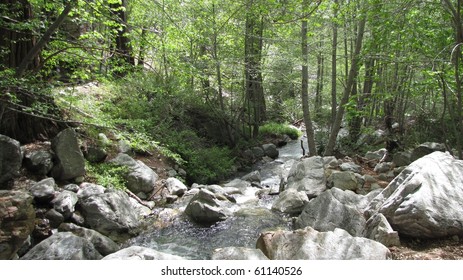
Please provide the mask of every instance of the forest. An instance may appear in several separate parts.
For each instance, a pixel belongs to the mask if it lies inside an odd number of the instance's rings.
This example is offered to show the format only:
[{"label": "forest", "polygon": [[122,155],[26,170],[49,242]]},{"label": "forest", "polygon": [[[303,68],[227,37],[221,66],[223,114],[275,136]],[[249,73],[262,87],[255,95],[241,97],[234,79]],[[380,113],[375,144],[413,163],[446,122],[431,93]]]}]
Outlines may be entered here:
[{"label": "forest", "polygon": [[[213,181],[229,171],[238,153],[268,135],[286,129],[284,125],[304,122],[310,155],[324,155],[364,153],[368,147],[364,139],[379,129],[395,139],[400,147],[409,147],[427,141],[445,143],[448,149],[462,159],[463,144],[460,136],[463,132],[462,59],[463,30],[460,1],[442,0],[404,0],[400,1],[354,0],[313,1],[263,0],[224,1],[208,0],[90,0],[68,1],[38,0],[0,0],[0,133],[26,143],[50,138],[66,126],[78,127],[89,139],[96,139],[98,132],[109,131],[143,151],[158,148],[180,164],[185,163],[193,181]],[[88,84],[97,85],[88,90],[80,90]],[[339,137],[340,131],[344,131],[345,137]]]}]

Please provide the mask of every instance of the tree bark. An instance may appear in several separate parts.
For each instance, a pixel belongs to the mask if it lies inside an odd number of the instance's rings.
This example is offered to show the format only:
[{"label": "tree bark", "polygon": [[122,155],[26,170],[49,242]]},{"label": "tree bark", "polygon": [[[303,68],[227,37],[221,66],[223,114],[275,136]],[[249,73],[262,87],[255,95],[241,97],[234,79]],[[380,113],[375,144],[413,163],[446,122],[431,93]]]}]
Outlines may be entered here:
[{"label": "tree bark", "polygon": [[[301,36],[303,65],[302,66],[302,85],[301,94],[303,113],[304,122],[306,127],[306,133],[308,141],[309,150],[308,152],[309,156],[313,156],[317,155],[317,151],[315,142],[314,138],[314,134],[313,125],[311,119],[308,98],[308,44],[307,40],[308,26],[308,21],[307,17],[302,19]],[[306,8],[308,5],[308,0],[303,0],[303,8]]]},{"label": "tree bark", "polygon": [[352,58],[351,64],[347,81],[346,85],[336,116],[330,135],[326,149],[324,155],[326,156],[330,156],[334,154],[334,150],[336,143],[337,136],[341,128],[342,120],[344,116],[345,108],[344,108],[347,103],[358,74],[358,67],[360,59],[360,55],[364,34],[366,22],[366,17],[362,16],[358,25],[358,28],[354,52]]},{"label": "tree bark", "polygon": [[64,9],[52,25],[49,27],[41,38],[29,51],[20,64],[17,69],[16,74],[17,77],[22,77],[27,69],[30,63],[36,59],[37,59],[43,47],[49,42],[51,37],[55,31],[59,28],[66,18],[72,9],[73,5],[74,5],[74,1],[68,1]]},{"label": "tree bark", "polygon": [[258,136],[259,127],[266,118],[266,105],[263,87],[263,81],[261,69],[261,62],[262,56],[264,20],[262,16],[253,14],[253,0],[249,0],[247,5],[248,13],[246,17],[245,50],[245,96],[246,100],[245,105],[249,118],[250,122],[249,124],[252,131],[252,137],[255,138]]}]

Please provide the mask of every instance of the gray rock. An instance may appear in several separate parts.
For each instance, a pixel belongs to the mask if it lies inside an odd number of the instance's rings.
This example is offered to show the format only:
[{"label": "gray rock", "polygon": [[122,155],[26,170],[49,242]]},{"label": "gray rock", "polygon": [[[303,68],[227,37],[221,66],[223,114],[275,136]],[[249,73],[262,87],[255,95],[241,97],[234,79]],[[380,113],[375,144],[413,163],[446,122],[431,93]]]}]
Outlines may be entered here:
[{"label": "gray rock", "polygon": [[289,172],[288,176],[286,189],[294,189],[298,191],[304,191],[310,199],[311,198],[316,197],[326,190],[326,180],[324,166],[324,160],[320,157],[312,157],[308,158],[305,158],[301,160],[294,163]]},{"label": "gray rock", "polygon": [[463,208],[461,202],[463,198],[463,161],[457,160],[447,153],[435,152],[414,162],[398,175],[379,195],[375,197],[366,210],[366,216],[370,217],[377,213],[381,213],[386,217],[393,229],[404,235],[421,238],[437,238],[463,234]]},{"label": "gray rock", "polygon": [[78,198],[81,200],[91,196],[102,194],[105,192],[106,188],[100,185],[89,183],[82,183],[80,186],[80,188],[77,193]]},{"label": "gray rock", "polygon": [[76,193],[80,190],[79,186],[75,184],[68,184],[62,187],[64,188],[62,189]]},{"label": "gray rock", "polygon": [[409,152],[398,152],[394,153],[392,162],[393,162],[396,167],[408,166],[412,161],[411,160],[411,153]]},{"label": "gray rock", "polygon": [[53,208],[57,211],[62,214],[65,219],[69,219],[72,215],[72,214],[75,210],[75,206],[78,200],[78,197],[76,193],[64,190],[60,193],[52,200]]},{"label": "gray rock", "polygon": [[75,224],[80,226],[84,226],[85,224],[85,220],[79,212],[74,212],[71,217],[70,219],[70,223],[71,222]]},{"label": "gray rock", "polygon": [[211,258],[213,260],[269,260],[263,253],[261,250],[242,247],[226,247],[224,248],[218,248],[213,251]]},{"label": "gray rock", "polygon": [[338,168],[340,166],[341,162],[340,160],[336,159],[336,157],[332,156],[326,156],[328,157],[323,157],[323,160],[325,168],[332,168],[330,169]]},{"label": "gray rock", "polygon": [[139,246],[130,246],[132,247],[125,248],[118,251],[103,258],[103,260],[184,260],[184,258],[178,256],[160,252],[153,249],[148,248]]},{"label": "gray rock", "polygon": [[64,222],[64,216],[59,212],[54,209],[51,209],[45,213],[45,218],[49,220],[50,226],[53,228],[58,228],[60,224]]},{"label": "gray rock", "polygon": [[34,247],[21,258],[23,260],[100,260],[102,257],[94,247],[92,243],[86,239],[75,235],[69,232],[59,232],[44,240]]},{"label": "gray rock", "polygon": [[55,196],[55,190],[56,184],[54,179],[52,178],[47,178],[33,185],[29,190],[29,191],[37,202],[50,202]]},{"label": "gray rock", "polygon": [[272,210],[275,210],[280,212],[289,214],[293,215],[297,215],[301,213],[306,205],[309,201],[309,200],[305,192],[292,189],[288,189],[280,193],[279,197],[275,201],[272,206]]},{"label": "gray rock", "polygon": [[158,176],[152,169],[147,166],[141,161],[135,160],[126,154],[120,153],[117,157],[110,161],[116,164],[122,166],[127,166],[129,169],[129,173],[127,176],[127,188],[134,193],[144,192],[145,193],[150,193],[154,188],[156,182],[158,178]]},{"label": "gray rock", "polygon": [[53,158],[52,154],[48,151],[44,150],[39,150],[35,151],[32,151],[28,153],[25,154],[24,159],[24,164],[27,169],[33,173],[40,175],[46,175],[52,170],[53,166]]},{"label": "gray rock", "polygon": [[235,179],[231,181],[223,185],[223,186],[226,190],[228,188],[232,188],[239,189],[240,191],[244,191],[246,189],[251,187],[251,183],[247,181],[245,181],[241,179]]},{"label": "gray rock", "polygon": [[120,140],[118,143],[119,152],[124,154],[128,154],[132,153],[132,146],[131,148],[130,143],[125,140]]},{"label": "gray rock", "polygon": [[182,196],[188,189],[183,182],[175,178],[170,178],[166,179],[166,185],[167,189],[171,195],[173,195]]},{"label": "gray rock", "polygon": [[360,195],[358,195],[350,191],[344,191],[334,188],[326,191],[317,197],[309,201],[301,214],[297,219],[295,224],[296,228],[304,228],[309,226],[319,231],[331,231],[336,228],[340,228],[345,230],[354,236],[362,236],[365,227],[366,221],[362,213],[362,203],[364,207],[369,203],[367,197]]},{"label": "gray rock", "polygon": [[293,231],[283,231],[265,232],[261,234],[257,242],[257,248],[261,250],[270,260],[385,260],[390,258],[390,252],[387,247],[378,242],[366,238],[358,237],[353,237],[346,231],[338,228],[333,231],[323,232],[319,232],[310,227]]},{"label": "gray rock", "polygon": [[247,181],[251,183],[260,183],[261,181],[261,175],[259,171],[257,170],[254,171],[247,174],[241,178],[242,180]]},{"label": "gray rock", "polygon": [[68,223],[64,223],[58,228],[59,232],[70,232],[77,236],[84,238],[92,243],[96,250],[103,256],[111,254],[119,250],[119,246],[114,241],[107,237],[94,230],[88,229],[74,224]]},{"label": "gray rock", "polygon": [[0,135],[0,185],[12,179],[19,174],[19,171],[21,167],[22,161],[22,153],[21,148],[19,142],[13,139],[3,135]]},{"label": "gray rock", "polygon": [[222,203],[215,195],[215,194],[205,189],[201,189],[191,200],[185,209],[185,213],[190,217],[197,222],[210,224],[227,219],[229,214],[230,214],[227,209],[223,207]]},{"label": "gray rock", "polygon": [[72,128],[68,128],[60,132],[52,141],[51,146],[56,158],[56,162],[54,166],[52,171],[52,175],[55,179],[62,180],[68,180],[73,179],[77,177],[85,175],[85,160],[83,155],[79,147],[77,136],[76,132]]},{"label": "gray rock", "polygon": [[327,185],[331,188],[338,188],[342,190],[348,190],[355,191],[358,187],[358,180],[354,173],[350,171],[333,171],[327,180]]},{"label": "gray rock", "polygon": [[99,163],[104,161],[108,155],[106,151],[103,148],[91,146],[87,148],[87,150],[85,154],[85,158],[90,162],[95,163]]},{"label": "gray rock", "polygon": [[380,213],[375,214],[367,220],[366,227],[363,235],[367,238],[377,241],[388,247],[396,246],[400,246],[400,239],[397,231],[394,231],[384,215]]},{"label": "gray rock", "polygon": [[412,162],[424,156],[432,153],[436,151],[445,152],[446,150],[445,145],[440,143],[428,142],[421,144],[412,151],[411,156],[411,160]]},{"label": "gray rock", "polygon": [[13,259],[18,251],[22,246],[24,242],[28,239],[34,228],[36,215],[33,204],[33,198],[29,193],[22,191],[10,191],[0,190],[0,260]]},{"label": "gray rock", "polygon": [[370,151],[365,154],[365,158],[368,160],[378,160],[378,161],[382,159],[386,152],[386,148],[385,150],[384,148],[377,151]]},{"label": "gray rock", "polygon": [[112,144],[111,139],[110,141],[104,133],[99,133],[98,136],[98,144],[99,146],[105,148],[103,147],[107,147],[111,145]]},{"label": "gray rock", "polygon": [[259,147],[254,147],[252,148],[251,149],[251,150],[253,158],[258,159],[263,158],[265,156],[265,152],[264,152],[263,148]]},{"label": "gray rock", "polygon": [[349,171],[355,173],[361,173],[362,171],[362,167],[352,162],[345,162],[346,163],[342,163],[340,166],[341,171]]},{"label": "gray rock", "polygon": [[276,145],[272,144],[265,144],[261,146],[264,152],[265,156],[267,156],[273,159],[274,159],[278,158],[279,154],[279,150],[278,152]]},{"label": "gray rock", "polygon": [[116,241],[124,241],[130,237],[136,235],[139,231],[140,222],[134,212],[128,196],[125,192],[117,190],[108,192],[87,197],[79,201],[82,209],[82,213],[89,227]]},{"label": "gray rock", "polygon": [[392,170],[392,163],[388,162],[381,162],[383,163],[379,163],[375,166],[374,171],[377,173],[386,173]]}]

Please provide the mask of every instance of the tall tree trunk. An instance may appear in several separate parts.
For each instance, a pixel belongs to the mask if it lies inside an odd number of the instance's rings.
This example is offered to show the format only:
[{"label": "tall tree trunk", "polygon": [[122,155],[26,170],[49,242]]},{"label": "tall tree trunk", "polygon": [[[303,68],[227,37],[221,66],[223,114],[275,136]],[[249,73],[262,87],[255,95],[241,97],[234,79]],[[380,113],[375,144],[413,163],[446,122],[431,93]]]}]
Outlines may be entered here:
[{"label": "tall tree trunk", "polygon": [[[8,96],[0,96],[0,133],[11,137],[23,143],[27,143],[36,140],[43,140],[52,137],[66,125],[59,120],[55,120],[49,116],[51,115],[58,119],[61,113],[54,104],[54,100],[48,96],[41,95],[35,92],[30,92],[26,88],[10,85],[7,90],[11,93],[16,96],[16,102],[12,102]],[[52,35],[61,25],[73,7],[74,1],[69,1],[59,16],[55,21],[45,32],[37,43],[31,35],[32,31],[23,29],[3,28],[0,30],[1,34],[0,45],[2,51],[6,51],[6,55],[2,57],[0,68],[15,70],[16,77],[23,78],[27,70],[37,70],[40,53],[43,48],[50,40]],[[32,19],[31,7],[28,1],[22,0],[17,2],[1,0],[0,4],[8,9],[8,14],[13,16],[15,23],[26,23]],[[40,103],[48,105],[48,116],[40,116],[40,113],[27,110]]]},{"label": "tall tree trunk", "polygon": [[22,77],[28,68],[32,61],[37,60],[40,53],[43,47],[50,41],[51,37],[56,30],[61,26],[72,9],[73,5],[74,5],[74,1],[68,1],[64,9],[58,17],[53,23],[45,32],[38,42],[31,48],[27,54],[22,60],[20,64],[17,68],[16,75],[18,77]]},{"label": "tall tree trunk", "polygon": [[[32,30],[28,30],[24,29],[20,30],[14,30],[12,27],[0,26],[0,53],[4,55],[0,55],[0,69],[16,69],[34,46],[36,41],[35,38],[32,34]],[[13,24],[20,22],[27,22],[33,18],[31,4],[26,0],[0,0],[1,10],[2,14],[8,15],[8,19],[3,17],[4,23]],[[40,63],[37,55],[28,65],[27,70],[35,69]]]},{"label": "tall tree trunk", "polygon": [[[307,40],[308,26],[308,16],[302,19],[301,35],[302,57],[303,64],[302,67],[302,85],[301,94],[303,113],[303,117],[306,128],[306,133],[308,141],[309,151],[309,156],[313,156],[317,155],[317,151],[315,141],[313,126],[311,119],[308,98],[308,44]],[[308,5],[308,0],[303,0],[303,9],[305,10]]]},{"label": "tall tree trunk", "polygon": [[356,107],[356,113],[350,121],[349,126],[349,134],[350,140],[353,145],[357,142],[360,137],[361,133],[362,121],[364,118],[364,112],[366,104],[366,98],[371,95],[373,84],[374,67],[375,61],[373,58],[369,58],[365,64],[365,76],[364,81],[363,88],[362,92],[357,92],[355,95],[357,104]]},{"label": "tall tree trunk", "polygon": [[256,15],[252,13],[254,1],[252,0],[248,0],[247,8],[248,12],[246,17],[245,48],[245,95],[247,107],[250,122],[249,124],[252,131],[252,137],[255,138],[258,136],[259,127],[266,118],[266,107],[263,84],[261,65],[263,42],[264,18],[260,15]]},{"label": "tall tree trunk", "polygon": [[116,65],[116,71],[114,71],[114,75],[119,76],[124,76],[126,71],[122,70],[125,66],[135,66],[135,60],[129,38],[127,37],[129,30],[127,26],[127,0],[121,0],[120,4],[111,4],[111,9],[115,12],[116,16],[116,20],[122,27],[118,29],[114,44],[114,51],[113,60]]},{"label": "tall tree trunk", "polygon": [[334,123],[336,117],[337,105],[337,55],[338,33],[338,27],[337,20],[339,5],[339,0],[334,0],[333,16],[334,18],[332,30],[333,34],[332,35],[332,44],[331,57],[332,61],[331,68],[332,66],[331,73],[331,120],[330,124]]},{"label": "tall tree trunk", "polygon": [[366,22],[366,17],[362,16],[358,24],[358,28],[356,42],[348,77],[342,98],[333,125],[325,152],[325,156],[333,155],[336,142],[337,136],[341,128],[342,120],[344,116],[345,108],[343,107],[347,104],[351,92],[355,82],[358,75],[358,67],[360,58],[359,56],[361,51],[365,28]]}]

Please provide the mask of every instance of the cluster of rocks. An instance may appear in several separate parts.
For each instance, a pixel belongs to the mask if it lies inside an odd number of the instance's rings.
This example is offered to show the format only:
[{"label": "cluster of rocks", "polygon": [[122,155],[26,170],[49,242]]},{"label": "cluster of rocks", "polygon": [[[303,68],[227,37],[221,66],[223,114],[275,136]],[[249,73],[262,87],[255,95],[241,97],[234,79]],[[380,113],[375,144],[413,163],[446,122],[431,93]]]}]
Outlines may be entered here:
[{"label": "cluster of rocks", "polygon": [[[390,259],[389,247],[400,245],[399,235],[421,238],[437,238],[463,235],[463,209],[460,202],[463,198],[463,162],[442,151],[444,146],[434,143],[425,143],[412,151],[397,153],[391,163],[380,163],[384,150],[368,153],[364,157],[375,173],[366,173],[360,165],[333,157],[314,157],[298,159],[283,173],[279,193],[262,184],[259,170],[221,185],[193,185],[189,187],[176,178],[169,178],[162,182],[166,193],[166,202],[184,204],[183,213],[195,222],[207,226],[230,218],[244,206],[258,204],[261,197],[278,194],[271,209],[293,217],[294,231],[278,230],[262,232],[256,243],[256,249],[237,247],[218,248],[212,252],[211,259]],[[139,233],[142,228],[141,218],[153,212],[138,202],[152,193],[159,177],[152,169],[123,151],[109,162],[127,167],[127,188],[138,197],[134,199],[124,191],[84,182],[85,158],[97,162],[106,159],[103,136],[98,147],[89,147],[82,154],[75,131],[68,129],[59,134],[51,143],[50,148],[24,152],[18,142],[0,134],[0,184],[4,186],[17,175],[22,166],[46,178],[28,185],[26,189],[0,190],[0,259],[182,259],[181,257],[138,246],[121,248],[121,242]],[[253,159],[278,158],[278,151],[275,145],[269,144],[249,150]]]},{"label": "cluster of rocks", "polygon": [[[107,156],[103,148],[89,147],[83,153],[74,129],[66,129],[57,135],[49,145],[38,145],[33,149],[24,149],[17,141],[6,136],[0,135],[0,184],[1,188],[0,193],[0,259],[14,259],[20,257],[24,259],[99,259],[120,249],[118,244],[141,231],[141,218],[149,214],[151,210],[130,197],[124,191],[84,182],[85,168],[85,158],[90,161],[97,162],[104,160]],[[142,196],[153,192],[158,175],[141,162],[121,153],[113,160],[114,164],[128,166],[127,182],[129,190]],[[18,176],[23,167],[38,178],[45,178],[36,182],[29,180],[18,186],[12,184],[13,179]]]}]

